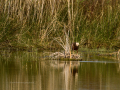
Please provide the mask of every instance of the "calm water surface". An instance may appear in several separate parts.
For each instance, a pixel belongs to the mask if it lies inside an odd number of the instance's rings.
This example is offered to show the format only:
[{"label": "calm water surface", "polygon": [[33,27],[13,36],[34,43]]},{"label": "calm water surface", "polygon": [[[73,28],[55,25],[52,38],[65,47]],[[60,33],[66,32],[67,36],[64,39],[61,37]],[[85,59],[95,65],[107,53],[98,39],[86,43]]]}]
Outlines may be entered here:
[{"label": "calm water surface", "polygon": [[42,58],[42,53],[32,52],[26,52],[28,51],[20,52],[15,52],[5,51],[1,51],[0,54],[0,90],[119,90],[120,88],[120,64],[119,60],[111,58],[101,57],[97,55],[89,54],[91,53],[87,54],[82,53],[82,55],[83,61],[73,61],[67,62],[69,61],[49,60],[45,60]]}]

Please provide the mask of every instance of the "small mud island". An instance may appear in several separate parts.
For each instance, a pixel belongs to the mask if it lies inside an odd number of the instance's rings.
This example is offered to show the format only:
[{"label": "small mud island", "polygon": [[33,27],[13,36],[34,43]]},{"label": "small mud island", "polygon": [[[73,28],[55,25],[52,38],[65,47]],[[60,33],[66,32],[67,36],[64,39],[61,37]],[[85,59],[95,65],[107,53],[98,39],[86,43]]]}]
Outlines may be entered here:
[{"label": "small mud island", "polygon": [[52,53],[49,57],[52,59],[67,60],[75,60],[79,61],[80,60],[81,62],[82,59],[79,54],[73,54],[67,53],[55,52],[56,53]]}]

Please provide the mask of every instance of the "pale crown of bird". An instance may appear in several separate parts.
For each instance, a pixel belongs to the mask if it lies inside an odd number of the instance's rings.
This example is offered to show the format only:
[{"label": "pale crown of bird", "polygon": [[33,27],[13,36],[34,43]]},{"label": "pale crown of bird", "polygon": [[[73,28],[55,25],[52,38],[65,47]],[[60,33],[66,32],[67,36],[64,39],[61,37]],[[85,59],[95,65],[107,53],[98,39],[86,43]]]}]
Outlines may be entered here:
[{"label": "pale crown of bird", "polygon": [[76,46],[79,46],[79,43],[77,41]]}]

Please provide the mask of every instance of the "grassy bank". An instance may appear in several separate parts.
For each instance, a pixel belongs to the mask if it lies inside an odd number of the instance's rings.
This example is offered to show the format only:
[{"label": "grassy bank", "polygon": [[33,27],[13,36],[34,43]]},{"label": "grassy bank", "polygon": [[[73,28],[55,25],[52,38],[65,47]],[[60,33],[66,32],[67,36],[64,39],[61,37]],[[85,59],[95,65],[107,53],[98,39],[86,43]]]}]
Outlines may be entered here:
[{"label": "grassy bank", "polygon": [[118,0],[1,0],[0,3],[0,47],[19,47],[32,48],[30,47],[37,48],[42,48],[46,49],[51,47],[54,48],[56,47],[56,43],[55,45],[53,39],[60,36],[63,41],[65,41],[65,35],[64,30],[69,31],[70,41],[70,42],[74,42],[75,41],[80,42],[80,47],[95,48],[99,48],[116,49],[120,48],[120,1]]}]

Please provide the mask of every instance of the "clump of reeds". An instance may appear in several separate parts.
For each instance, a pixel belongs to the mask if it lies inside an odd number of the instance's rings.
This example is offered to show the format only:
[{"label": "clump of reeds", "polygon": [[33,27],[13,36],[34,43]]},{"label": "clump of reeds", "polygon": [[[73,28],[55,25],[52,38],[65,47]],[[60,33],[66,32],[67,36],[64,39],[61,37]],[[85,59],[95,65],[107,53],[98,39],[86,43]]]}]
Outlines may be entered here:
[{"label": "clump of reeds", "polygon": [[54,37],[53,39],[57,42],[58,42],[59,45],[64,49],[65,53],[70,53],[71,51],[71,47],[69,39],[69,29],[68,32],[66,32],[65,27],[64,25],[64,32],[65,40],[61,38],[63,37],[56,37],[58,38]]},{"label": "clump of reeds", "polygon": [[64,26],[64,30],[63,31],[65,39],[64,39],[61,37],[54,37],[53,40],[54,40],[63,48],[64,52],[56,52],[51,54],[50,57],[55,58],[59,58],[60,57],[65,58],[67,54],[68,56],[69,54],[69,58],[71,58],[71,47],[69,39],[69,29],[68,32],[66,32],[65,25]]}]

